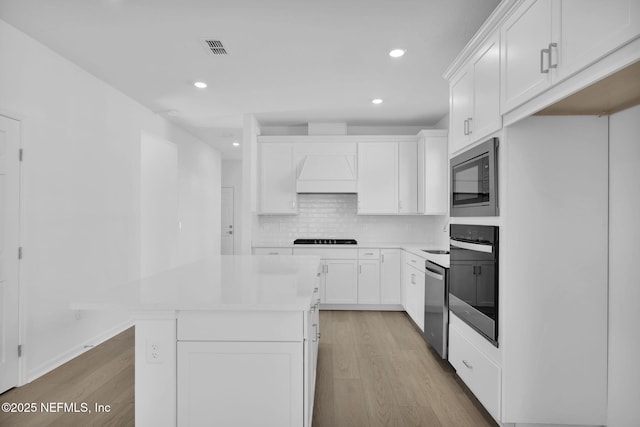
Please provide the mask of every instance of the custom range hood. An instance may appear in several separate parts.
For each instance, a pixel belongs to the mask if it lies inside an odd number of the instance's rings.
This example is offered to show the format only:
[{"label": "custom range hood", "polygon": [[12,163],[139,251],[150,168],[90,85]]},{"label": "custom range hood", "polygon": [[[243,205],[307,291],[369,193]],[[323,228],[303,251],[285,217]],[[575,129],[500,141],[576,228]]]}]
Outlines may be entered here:
[{"label": "custom range hood", "polygon": [[296,189],[297,193],[357,193],[356,157],[355,153],[339,153],[333,152],[319,153],[299,153],[297,156],[297,174]]}]

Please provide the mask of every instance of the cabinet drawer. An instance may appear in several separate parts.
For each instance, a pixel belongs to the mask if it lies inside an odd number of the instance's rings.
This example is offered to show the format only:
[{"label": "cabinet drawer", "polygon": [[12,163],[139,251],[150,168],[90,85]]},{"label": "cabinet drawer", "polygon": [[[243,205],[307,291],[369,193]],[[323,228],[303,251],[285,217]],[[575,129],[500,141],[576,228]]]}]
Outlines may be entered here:
[{"label": "cabinet drawer", "polygon": [[294,342],[303,340],[303,312],[256,311],[182,311],[178,313],[177,324],[177,341],[259,341],[263,342],[270,341]]},{"label": "cabinet drawer", "polygon": [[360,260],[367,259],[373,259],[378,260],[380,257],[380,250],[378,249],[358,249],[358,257]]},{"label": "cabinet drawer", "polygon": [[499,419],[500,409],[500,380],[501,372],[500,368],[472,344],[454,327],[450,327],[449,334],[449,361],[456,370],[458,375],[465,383],[487,410],[494,418]]},{"label": "cabinet drawer", "polygon": [[253,249],[253,254],[256,255],[293,255],[293,248],[275,247],[257,247]]},{"label": "cabinet drawer", "polygon": [[358,249],[352,248],[347,249],[333,248],[294,248],[294,255],[310,255],[319,256],[323,259],[349,259],[356,260],[358,255]]},{"label": "cabinet drawer", "polygon": [[405,251],[404,253],[403,251],[403,257],[404,263],[412,266],[421,270],[424,269],[425,265],[425,259]]}]

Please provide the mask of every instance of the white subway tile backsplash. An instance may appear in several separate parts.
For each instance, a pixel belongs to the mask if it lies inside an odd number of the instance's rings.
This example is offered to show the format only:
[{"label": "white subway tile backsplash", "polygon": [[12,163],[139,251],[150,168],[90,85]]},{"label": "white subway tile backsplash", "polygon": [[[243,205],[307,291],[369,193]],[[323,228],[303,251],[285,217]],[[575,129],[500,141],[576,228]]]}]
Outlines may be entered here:
[{"label": "white subway tile backsplash", "polygon": [[444,244],[442,229],[448,218],[442,217],[411,215],[404,216],[396,215],[356,215],[357,196],[353,194],[299,194],[298,199],[298,216],[276,216],[262,215],[257,218],[258,227],[254,230],[254,242],[291,242],[297,238],[353,238],[362,242],[394,242],[421,243],[437,245]]}]

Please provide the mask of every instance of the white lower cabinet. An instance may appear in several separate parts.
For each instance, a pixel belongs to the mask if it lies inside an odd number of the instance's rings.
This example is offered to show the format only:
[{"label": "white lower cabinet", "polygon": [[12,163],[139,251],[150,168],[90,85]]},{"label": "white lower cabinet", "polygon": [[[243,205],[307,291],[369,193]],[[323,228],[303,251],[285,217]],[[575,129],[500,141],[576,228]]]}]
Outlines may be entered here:
[{"label": "white lower cabinet", "polygon": [[335,260],[325,260],[326,271],[325,272],[325,302],[329,304],[356,304],[358,301],[358,275],[357,268],[358,264],[357,260],[343,260],[345,259]]},{"label": "white lower cabinet", "polygon": [[303,345],[293,342],[178,342],[177,354],[178,426],[251,426],[295,427],[303,425]]},{"label": "white lower cabinet", "polygon": [[358,265],[359,272],[358,279],[358,304],[380,304],[380,263],[377,259],[373,260],[368,260],[359,260]]},{"label": "white lower cabinet", "polygon": [[402,295],[403,307],[407,313],[420,330],[424,331],[424,314],[425,292],[425,272],[424,274],[425,259],[407,252],[403,252],[402,279]]},{"label": "white lower cabinet", "polygon": [[383,304],[401,304],[401,250],[397,249],[382,249],[380,252],[380,302]]},{"label": "white lower cabinet", "polygon": [[449,330],[449,339],[448,358],[450,363],[456,370],[457,374],[487,410],[495,419],[499,419],[500,415],[500,393],[501,369],[495,363],[468,340],[464,337],[462,332],[451,323]]}]

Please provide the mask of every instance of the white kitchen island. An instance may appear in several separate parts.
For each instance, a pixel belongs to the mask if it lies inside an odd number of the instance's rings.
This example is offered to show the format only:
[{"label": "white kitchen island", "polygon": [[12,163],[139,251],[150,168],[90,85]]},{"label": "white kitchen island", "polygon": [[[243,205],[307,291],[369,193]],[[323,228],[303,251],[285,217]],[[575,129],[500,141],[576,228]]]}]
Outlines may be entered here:
[{"label": "white kitchen island", "polygon": [[310,256],[221,256],[169,270],[126,286],[99,301],[74,304],[74,309],[126,308],[132,312],[135,319],[135,420],[137,426],[251,426],[298,427],[311,425],[319,328],[318,312],[319,298],[318,288],[319,258]]}]

